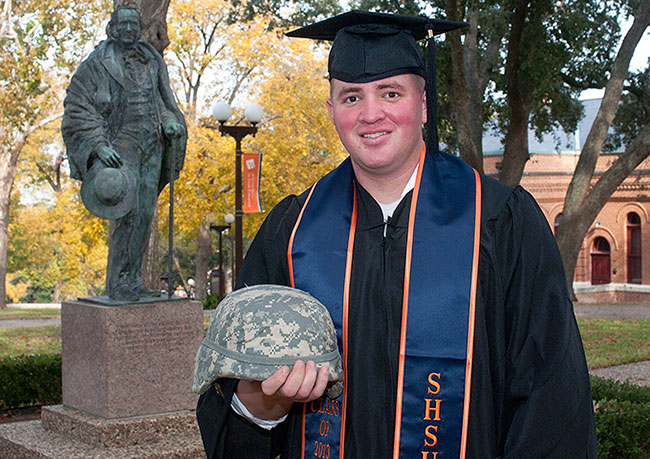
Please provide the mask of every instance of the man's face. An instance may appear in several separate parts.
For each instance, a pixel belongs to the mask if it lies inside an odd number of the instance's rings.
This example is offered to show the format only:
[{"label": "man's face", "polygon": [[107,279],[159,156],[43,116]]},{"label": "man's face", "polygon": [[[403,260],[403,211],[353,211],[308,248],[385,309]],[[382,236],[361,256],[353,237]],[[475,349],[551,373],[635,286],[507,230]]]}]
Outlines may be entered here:
[{"label": "man's face", "polygon": [[372,178],[406,173],[405,168],[412,170],[421,150],[422,140],[421,126],[426,120],[426,101],[424,93],[424,80],[417,75],[405,74],[366,83],[349,83],[333,79],[331,83],[331,96],[327,103],[329,115],[345,148],[349,153],[357,174],[361,171]]},{"label": "man's face", "polygon": [[135,43],[139,39],[141,31],[139,16],[136,10],[130,9],[122,9],[117,11],[117,23],[116,27],[117,37],[124,45],[129,46]]}]

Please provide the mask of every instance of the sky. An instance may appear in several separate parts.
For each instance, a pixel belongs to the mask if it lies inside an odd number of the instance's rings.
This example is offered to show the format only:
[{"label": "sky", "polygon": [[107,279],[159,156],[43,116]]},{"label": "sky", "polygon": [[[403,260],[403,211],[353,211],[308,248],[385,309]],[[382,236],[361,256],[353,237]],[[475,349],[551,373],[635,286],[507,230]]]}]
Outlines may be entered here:
[{"label": "sky", "polygon": [[[650,31],[647,28],[639,43],[636,48],[630,64],[630,71],[638,71],[648,66],[648,60],[650,57]],[[583,91],[580,97],[581,100],[598,98],[602,97],[604,90],[588,89],[590,90]],[[631,21],[627,21],[622,24],[622,36],[624,36],[627,31],[631,26],[632,22]]]}]

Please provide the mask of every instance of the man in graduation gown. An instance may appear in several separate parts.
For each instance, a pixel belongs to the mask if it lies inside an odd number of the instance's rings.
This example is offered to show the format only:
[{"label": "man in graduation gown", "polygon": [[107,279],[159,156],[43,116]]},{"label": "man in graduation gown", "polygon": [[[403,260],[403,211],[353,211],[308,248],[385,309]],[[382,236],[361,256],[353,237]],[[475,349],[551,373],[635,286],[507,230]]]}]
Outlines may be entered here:
[{"label": "man in graduation gown", "polygon": [[328,112],[350,157],[305,193],[285,198],[270,213],[250,247],[238,279],[238,286],[267,283],[288,285],[307,290],[327,306],[336,327],[345,370],[344,393],[334,401],[322,396],[327,383],[327,369],[299,361],[291,368],[283,367],[265,382],[219,379],[198,399],[197,416],[208,458],[288,458],[313,457],[334,458],[596,458],[596,442],[592,404],[586,363],[557,248],[547,222],[531,195],[520,187],[512,188],[478,174],[457,158],[438,152],[437,140],[424,145],[420,126],[428,120],[436,127],[430,86],[425,93],[425,67],[415,41],[425,36],[427,28],[438,34],[460,26],[444,21],[352,11],[293,32],[293,36],[334,40],[329,62],[331,89]]}]

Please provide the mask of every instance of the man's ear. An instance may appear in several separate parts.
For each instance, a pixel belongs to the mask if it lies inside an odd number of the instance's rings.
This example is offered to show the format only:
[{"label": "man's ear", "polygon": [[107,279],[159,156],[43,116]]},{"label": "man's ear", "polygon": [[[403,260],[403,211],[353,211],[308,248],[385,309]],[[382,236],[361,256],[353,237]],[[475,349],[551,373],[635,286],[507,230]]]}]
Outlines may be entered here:
[{"label": "man's ear", "polygon": [[334,122],[334,111],[333,104],[330,97],[326,100],[326,104],[329,116],[333,124]]},{"label": "man's ear", "polygon": [[422,124],[426,124],[427,120],[427,106],[426,91],[423,91],[422,104]]}]

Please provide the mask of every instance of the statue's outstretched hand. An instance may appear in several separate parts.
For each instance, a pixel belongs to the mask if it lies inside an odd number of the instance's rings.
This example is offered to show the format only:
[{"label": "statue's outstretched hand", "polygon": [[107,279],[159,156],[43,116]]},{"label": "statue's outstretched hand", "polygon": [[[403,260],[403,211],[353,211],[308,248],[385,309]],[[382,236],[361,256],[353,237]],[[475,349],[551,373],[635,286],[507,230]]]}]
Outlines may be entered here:
[{"label": "statue's outstretched hand", "polygon": [[97,156],[106,166],[115,168],[119,168],[122,164],[122,160],[119,154],[111,147],[106,145],[101,145],[96,151]]}]

